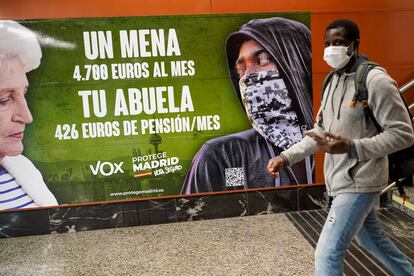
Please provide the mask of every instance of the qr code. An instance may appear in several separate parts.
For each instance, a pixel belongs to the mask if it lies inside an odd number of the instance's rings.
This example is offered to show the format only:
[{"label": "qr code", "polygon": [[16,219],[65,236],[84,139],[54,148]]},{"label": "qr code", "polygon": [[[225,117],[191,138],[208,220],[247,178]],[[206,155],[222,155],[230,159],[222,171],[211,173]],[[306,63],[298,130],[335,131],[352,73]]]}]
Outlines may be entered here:
[{"label": "qr code", "polygon": [[225,171],[225,175],[226,187],[244,186],[246,182],[245,177],[245,172],[243,167],[238,167],[234,168],[226,168]]}]

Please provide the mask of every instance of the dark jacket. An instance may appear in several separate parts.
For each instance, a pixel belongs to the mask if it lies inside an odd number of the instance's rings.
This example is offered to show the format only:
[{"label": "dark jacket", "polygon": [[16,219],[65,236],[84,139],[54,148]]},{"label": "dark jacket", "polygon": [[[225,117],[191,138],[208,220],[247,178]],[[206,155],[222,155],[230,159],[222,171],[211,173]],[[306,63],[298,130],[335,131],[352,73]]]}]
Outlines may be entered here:
[{"label": "dark jacket", "polygon": [[[272,151],[277,155],[280,153],[281,149],[270,144],[254,129],[250,129],[245,131],[213,139],[206,142],[202,147],[194,158],[191,167],[187,174],[181,194],[185,194],[218,191],[268,187],[274,187],[279,184],[269,175],[266,169],[267,164],[272,155]],[[307,184],[304,161],[286,170],[282,170],[280,177],[280,186],[284,186],[294,184]]]}]

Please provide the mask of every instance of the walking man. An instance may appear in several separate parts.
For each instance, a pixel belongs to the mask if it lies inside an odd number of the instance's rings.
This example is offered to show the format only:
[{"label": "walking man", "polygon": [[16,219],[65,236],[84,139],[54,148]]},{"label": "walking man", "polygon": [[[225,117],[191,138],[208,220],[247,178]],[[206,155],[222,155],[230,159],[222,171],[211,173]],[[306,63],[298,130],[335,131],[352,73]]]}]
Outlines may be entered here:
[{"label": "walking man", "polygon": [[324,59],[335,71],[325,89],[314,129],[298,143],[271,159],[268,164],[268,172],[275,177],[281,169],[292,165],[318,150],[325,151],[324,175],[328,194],[333,197],[332,205],[318,242],[315,253],[315,274],[319,276],[328,275],[342,275],[344,255],[354,235],[359,244],[368,250],[384,263],[386,267],[396,275],[414,275],[413,267],[407,258],[391,241],[380,228],[377,221],[375,207],[379,202],[380,191],[388,184],[388,164],[387,155],[412,145],[414,141],[413,129],[409,117],[394,80],[380,67],[376,67],[368,73],[366,81],[368,92],[368,105],[383,131],[379,134],[372,120],[366,119],[362,102],[351,104],[355,91],[354,81],[356,68],[363,58],[359,56],[358,49],[360,39],[358,26],[350,20],[337,20],[328,25],[325,34]]}]

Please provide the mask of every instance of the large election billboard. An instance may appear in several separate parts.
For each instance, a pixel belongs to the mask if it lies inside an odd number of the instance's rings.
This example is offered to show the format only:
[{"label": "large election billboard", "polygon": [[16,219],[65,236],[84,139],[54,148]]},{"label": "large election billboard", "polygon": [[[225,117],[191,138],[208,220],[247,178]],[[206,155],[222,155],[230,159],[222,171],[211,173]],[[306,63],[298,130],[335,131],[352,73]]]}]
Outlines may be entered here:
[{"label": "large election billboard", "polygon": [[[309,158],[274,179],[266,172],[266,161],[300,140],[304,130],[310,127],[313,121],[311,78],[310,31],[310,14],[305,12],[288,13],[209,15],[30,20],[18,22],[35,33],[40,44],[42,55],[39,67],[27,73],[29,86],[26,100],[34,122],[26,122],[23,153],[40,172],[47,187],[60,204],[68,204],[234,190],[313,183],[313,159]],[[259,69],[250,72],[251,64]]]}]

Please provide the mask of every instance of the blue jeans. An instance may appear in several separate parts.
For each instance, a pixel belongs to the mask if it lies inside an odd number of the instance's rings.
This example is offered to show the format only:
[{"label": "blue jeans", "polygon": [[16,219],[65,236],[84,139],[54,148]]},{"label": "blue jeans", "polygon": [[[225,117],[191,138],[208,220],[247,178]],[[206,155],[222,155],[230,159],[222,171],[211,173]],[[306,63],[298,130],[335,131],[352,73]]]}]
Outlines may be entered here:
[{"label": "blue jeans", "polygon": [[345,193],[337,195],[334,199],[321,233],[315,252],[315,275],[320,276],[331,276],[343,274],[343,262],[346,251],[355,235],[358,243],[363,247],[368,250],[376,257],[392,272],[396,275],[414,275],[414,268],[406,257],[381,230],[378,224],[374,204],[379,198],[379,193]]}]

